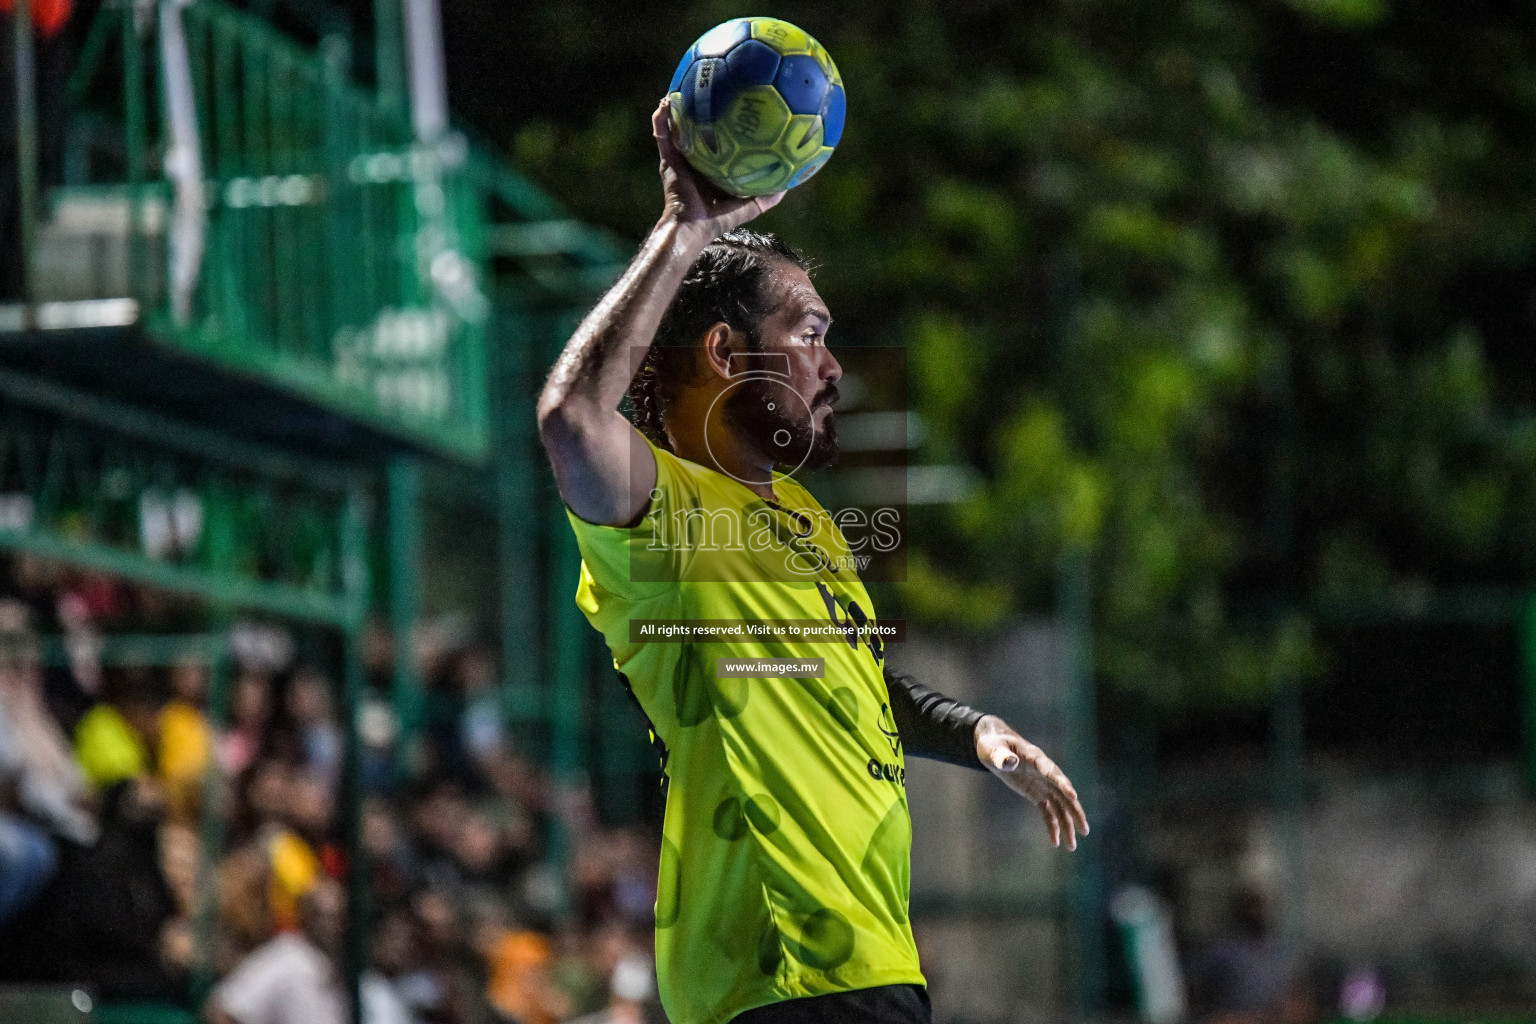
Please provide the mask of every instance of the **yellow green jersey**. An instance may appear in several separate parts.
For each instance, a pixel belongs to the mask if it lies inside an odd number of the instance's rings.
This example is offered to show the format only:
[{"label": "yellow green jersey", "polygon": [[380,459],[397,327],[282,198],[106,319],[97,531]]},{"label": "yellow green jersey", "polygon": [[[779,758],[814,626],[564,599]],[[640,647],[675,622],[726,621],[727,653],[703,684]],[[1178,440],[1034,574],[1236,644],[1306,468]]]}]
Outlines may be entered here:
[{"label": "yellow green jersey", "polygon": [[[656,908],[657,967],[662,1004],[675,1024],[719,1024],[752,1007],[792,998],[892,984],[924,984],[908,919],[911,834],[902,753],[883,678],[883,641],[873,632],[874,611],[844,534],[809,492],[791,478],[777,477],[771,502],[732,478],[653,447],[658,475],[646,516],[633,528],[597,526],[570,515],[584,559],[576,602],[606,641],[662,746],[668,785]],[[824,659],[824,677],[742,678],[719,674],[720,662],[743,658]],[[680,621],[743,625],[740,634],[661,639],[656,624]],[[783,635],[756,635],[745,626],[823,623],[820,643]]]}]

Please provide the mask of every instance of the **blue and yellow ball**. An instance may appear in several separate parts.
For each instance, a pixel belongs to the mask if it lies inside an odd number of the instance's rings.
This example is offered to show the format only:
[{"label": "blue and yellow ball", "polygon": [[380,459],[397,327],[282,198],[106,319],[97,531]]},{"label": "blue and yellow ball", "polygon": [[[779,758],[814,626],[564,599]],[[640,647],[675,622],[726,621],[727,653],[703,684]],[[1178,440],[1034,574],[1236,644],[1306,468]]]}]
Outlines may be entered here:
[{"label": "blue and yellow ball", "polygon": [[829,53],[805,31],[780,19],[757,17],[728,20],[702,35],[683,57],[669,86],[670,113],[679,146],[693,167],[725,191],[740,196],[760,196],[796,186],[814,175],[829,159],[842,134],[847,102],[841,77]]}]

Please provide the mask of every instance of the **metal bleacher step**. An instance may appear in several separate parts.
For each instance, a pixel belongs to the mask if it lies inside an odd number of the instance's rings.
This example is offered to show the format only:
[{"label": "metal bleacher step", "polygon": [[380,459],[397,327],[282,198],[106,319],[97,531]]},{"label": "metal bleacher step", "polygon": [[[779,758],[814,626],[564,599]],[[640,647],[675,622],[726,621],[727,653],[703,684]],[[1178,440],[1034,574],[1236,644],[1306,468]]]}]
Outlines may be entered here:
[{"label": "metal bleacher step", "polygon": [[[51,194],[47,219],[40,226],[33,261],[35,295],[38,302],[67,302],[134,295],[154,301],[165,292],[165,232],[168,204],[158,190],[146,189],[136,205],[126,185],[62,187]],[[130,230],[137,218],[137,232]]]}]

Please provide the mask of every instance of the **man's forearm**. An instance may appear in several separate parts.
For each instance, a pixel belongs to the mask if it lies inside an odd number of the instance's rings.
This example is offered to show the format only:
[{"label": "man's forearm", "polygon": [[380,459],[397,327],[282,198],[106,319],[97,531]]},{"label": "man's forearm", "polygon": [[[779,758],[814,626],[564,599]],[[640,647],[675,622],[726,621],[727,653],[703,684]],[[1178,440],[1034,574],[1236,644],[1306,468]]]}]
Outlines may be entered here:
[{"label": "man's forearm", "polygon": [[892,714],[904,749],[909,754],[985,771],[977,755],[976,724],[985,714],[914,681],[910,676],[893,673],[887,668],[885,676]]},{"label": "man's forearm", "polygon": [[581,322],[551,371],[538,404],[541,421],[554,414],[588,414],[616,412],[688,267],[708,240],[671,217],[664,217],[647,237],[639,252],[620,279]]}]

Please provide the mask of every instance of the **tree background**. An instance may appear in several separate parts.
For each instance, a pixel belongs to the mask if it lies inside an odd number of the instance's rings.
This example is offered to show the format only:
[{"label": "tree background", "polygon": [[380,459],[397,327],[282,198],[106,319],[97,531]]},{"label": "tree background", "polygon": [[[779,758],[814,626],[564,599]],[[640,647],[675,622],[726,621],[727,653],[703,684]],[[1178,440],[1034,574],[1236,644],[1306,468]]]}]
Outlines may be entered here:
[{"label": "tree background", "polygon": [[[1418,0],[1062,0],[821,4],[784,0],[771,13],[802,25],[829,47],[848,84],[848,131],[828,168],[762,221],[821,262],[816,282],[838,319],[833,344],[905,346],[912,406],[931,428],[913,463],[962,463],[978,470],[984,486],[964,503],[914,509],[908,578],[881,608],[935,628],[983,632],[1013,614],[1050,609],[1061,552],[1081,548],[1093,558],[1097,671],[1115,689],[1168,708],[1262,695],[1279,679],[1325,676],[1336,659],[1324,627],[1331,610],[1371,601],[1422,602],[1445,587],[1519,587],[1536,569],[1536,364],[1526,355],[1536,317],[1533,4]],[[686,45],[719,20],[762,11],[716,2],[626,4],[557,0],[512,9],[496,0],[451,0],[443,5],[451,97],[467,124],[584,218],[638,240],[659,210],[648,115]]]}]

